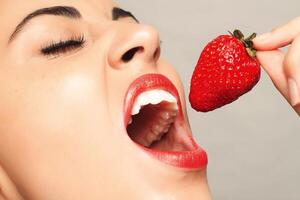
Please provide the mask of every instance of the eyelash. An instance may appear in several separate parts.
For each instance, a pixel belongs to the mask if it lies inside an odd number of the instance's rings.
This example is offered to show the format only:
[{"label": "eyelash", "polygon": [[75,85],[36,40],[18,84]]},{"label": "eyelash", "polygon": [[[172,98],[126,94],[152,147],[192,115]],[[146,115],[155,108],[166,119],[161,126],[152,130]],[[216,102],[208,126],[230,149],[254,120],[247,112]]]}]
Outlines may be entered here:
[{"label": "eyelash", "polygon": [[61,40],[58,42],[54,42],[56,41],[51,42],[46,46],[41,48],[40,52],[45,56],[58,56],[61,54],[62,54],[75,50],[83,47],[86,41],[84,36],[82,35],[80,36],[76,36],[66,40]]}]

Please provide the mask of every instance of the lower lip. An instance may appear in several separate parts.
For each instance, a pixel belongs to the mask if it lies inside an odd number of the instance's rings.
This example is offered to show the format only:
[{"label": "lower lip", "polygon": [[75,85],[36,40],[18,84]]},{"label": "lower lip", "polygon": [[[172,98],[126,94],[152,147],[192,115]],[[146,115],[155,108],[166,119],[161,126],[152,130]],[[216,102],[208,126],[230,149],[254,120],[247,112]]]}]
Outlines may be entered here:
[{"label": "lower lip", "polygon": [[[148,90],[161,89],[169,92],[177,98],[178,102],[179,111],[178,120],[183,121],[183,114],[180,100],[178,92],[176,88],[169,79],[162,75],[158,74],[147,74],[140,77],[133,82],[130,86],[127,92],[126,97],[124,104],[124,126],[126,127],[131,116],[131,110],[136,98],[139,94]],[[180,152],[160,151],[150,149],[138,144],[134,142],[138,147],[151,156],[162,162],[175,167],[182,168],[190,170],[198,169],[202,169],[206,167],[208,162],[207,155],[205,151],[197,145],[193,138],[191,134],[189,134],[190,139],[193,146],[193,150],[189,151]]]},{"label": "lower lip", "polygon": [[202,149],[199,146],[197,150],[182,152],[176,152],[156,151],[152,150],[144,147],[138,144],[139,147],[145,152],[149,154],[157,159],[162,162],[176,167],[184,169],[193,170],[204,169],[207,165],[208,161],[206,152]]}]

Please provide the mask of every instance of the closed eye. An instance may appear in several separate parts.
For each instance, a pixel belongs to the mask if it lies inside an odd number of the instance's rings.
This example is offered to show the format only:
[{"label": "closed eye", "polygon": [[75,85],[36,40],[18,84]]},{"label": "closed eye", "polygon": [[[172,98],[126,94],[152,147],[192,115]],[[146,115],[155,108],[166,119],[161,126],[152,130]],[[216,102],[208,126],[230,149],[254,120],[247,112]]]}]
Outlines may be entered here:
[{"label": "closed eye", "polygon": [[62,54],[66,54],[67,53],[75,50],[80,49],[84,46],[85,42],[85,40],[84,36],[79,36],[81,37],[75,37],[65,40],[61,40],[57,42],[52,42],[44,47],[42,47],[40,51],[42,55],[49,57],[56,57]]}]

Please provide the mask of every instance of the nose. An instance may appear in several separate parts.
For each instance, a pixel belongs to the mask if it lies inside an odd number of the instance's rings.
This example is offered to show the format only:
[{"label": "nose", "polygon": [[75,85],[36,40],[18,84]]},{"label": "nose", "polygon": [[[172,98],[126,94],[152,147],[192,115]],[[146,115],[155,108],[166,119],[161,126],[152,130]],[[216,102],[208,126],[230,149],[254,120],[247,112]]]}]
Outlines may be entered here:
[{"label": "nose", "polygon": [[136,24],[128,23],[121,26],[116,30],[114,38],[109,51],[108,60],[110,66],[117,69],[122,69],[127,67],[150,66],[156,66],[157,61],[160,56],[160,41],[158,32],[152,27],[147,25]]}]

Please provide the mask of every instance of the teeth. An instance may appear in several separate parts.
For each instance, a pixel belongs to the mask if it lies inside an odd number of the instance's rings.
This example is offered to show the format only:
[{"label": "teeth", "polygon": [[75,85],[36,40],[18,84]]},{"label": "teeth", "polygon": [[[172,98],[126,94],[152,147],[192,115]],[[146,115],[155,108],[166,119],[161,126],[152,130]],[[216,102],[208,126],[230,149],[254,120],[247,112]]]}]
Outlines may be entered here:
[{"label": "teeth", "polygon": [[141,108],[146,105],[151,104],[155,105],[165,101],[172,103],[172,105],[171,105],[173,110],[178,110],[176,98],[168,92],[167,92],[163,90],[153,90],[142,93],[141,95],[139,95],[134,105],[132,110],[131,115],[135,115],[138,114]]},{"label": "teeth", "polygon": [[132,117],[131,117],[128,122],[128,125],[132,123]]},{"label": "teeth", "polygon": [[154,134],[158,135],[163,131],[164,127],[158,124],[156,124],[152,126],[152,129],[151,129]]},{"label": "teeth", "polygon": [[170,123],[168,121],[163,119],[159,119],[158,123],[162,125],[168,125]]},{"label": "teeth", "polygon": [[[150,146],[153,142],[158,141],[162,138],[162,136],[168,132],[171,126],[175,119],[173,118],[169,118],[171,119],[165,120],[161,119],[157,121],[156,122],[152,127],[150,132],[149,130],[147,133],[147,138],[148,146]],[[166,111],[165,113],[167,113]]]},{"label": "teeth", "polygon": [[[145,106],[150,104],[155,105],[159,104],[162,102],[169,102],[164,105],[162,110],[161,110],[153,116],[154,121],[146,127],[141,127],[138,131],[137,129],[135,133],[131,134],[131,138],[136,142],[146,147],[150,147],[155,141],[160,141],[163,136],[168,133],[172,124],[173,124],[178,113],[177,99],[172,95],[170,93],[163,90],[153,90],[144,92],[138,96],[133,106],[131,113],[132,116],[137,114],[140,112],[141,108]],[[128,123],[128,124],[132,124],[132,117]]]},{"label": "teeth", "polygon": [[149,144],[153,143],[156,139],[157,141],[157,136],[153,134],[148,134],[147,137],[147,142],[149,147],[150,145]]},{"label": "teeth", "polygon": [[160,112],[160,117],[164,120],[169,120],[171,118],[171,114],[168,112],[162,112],[161,114]]},{"label": "teeth", "polygon": [[169,130],[171,125],[170,125],[166,127],[165,127],[163,131],[163,133],[167,133]]},{"label": "teeth", "polygon": [[[131,135],[131,138],[135,141],[142,145],[146,147],[150,147],[155,141],[159,141],[170,129],[172,125],[175,121],[175,117],[170,117],[170,118],[166,120],[161,118],[157,118],[153,121],[151,126],[146,126],[148,127],[144,128],[141,130],[136,134]],[[172,113],[174,113],[174,111],[162,111],[158,114],[161,115],[163,114],[161,113],[170,113],[165,115],[171,116]]]}]

